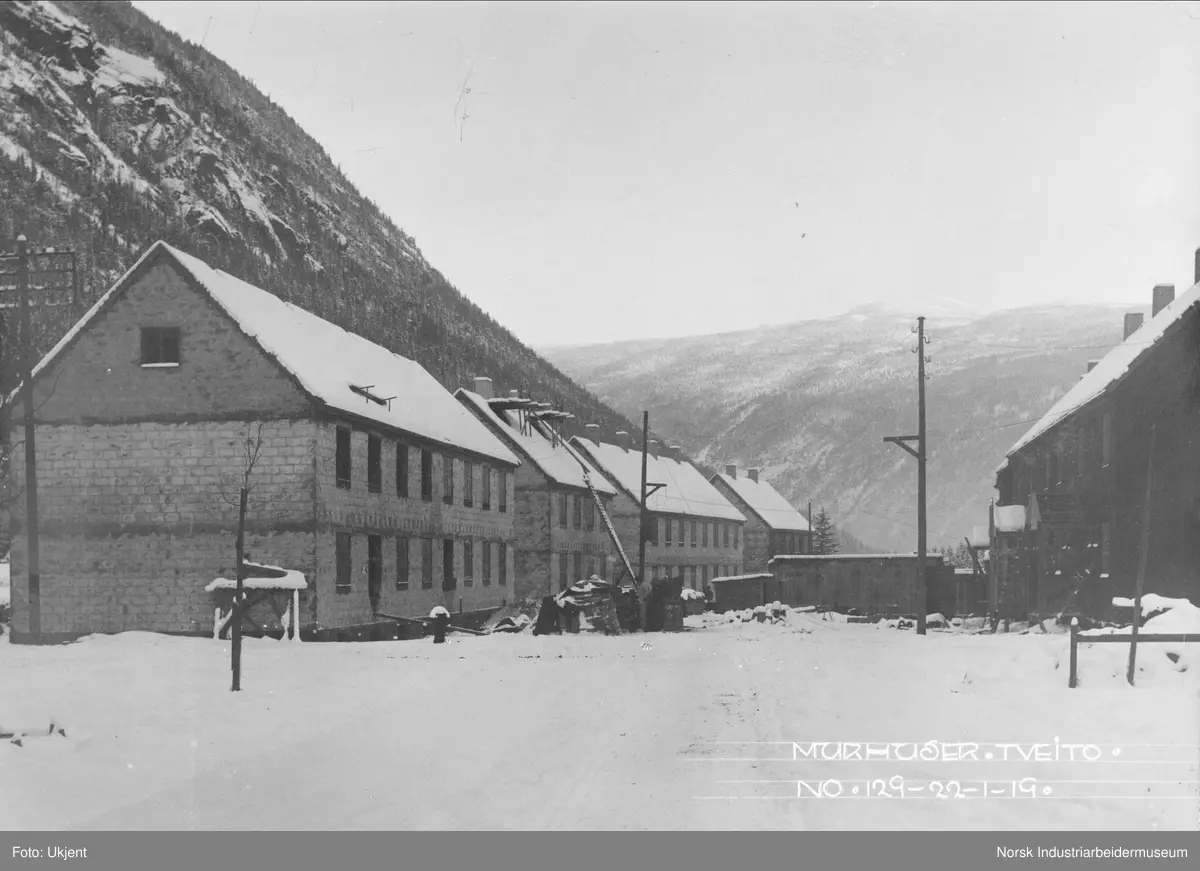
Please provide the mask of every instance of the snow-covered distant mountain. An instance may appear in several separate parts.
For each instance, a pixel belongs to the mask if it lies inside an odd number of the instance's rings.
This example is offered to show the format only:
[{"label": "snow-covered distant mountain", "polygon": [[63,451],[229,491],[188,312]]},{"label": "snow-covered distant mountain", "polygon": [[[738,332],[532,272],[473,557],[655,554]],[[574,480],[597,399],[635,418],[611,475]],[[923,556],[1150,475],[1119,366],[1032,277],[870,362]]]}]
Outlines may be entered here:
[{"label": "snow-covered distant mountain", "polygon": [[1087,361],[1098,358],[1122,339],[1124,307],[1044,305],[973,313],[954,301],[917,310],[901,300],[895,304],[859,306],[843,316],[721,335],[548,350],[547,358],[629,417],[650,411],[652,427],[710,466],[758,467],[797,505],[825,506],[836,522],[873,546],[909,552],[916,546],[916,467],[912,458],[882,438],[916,432],[917,394],[914,324],[917,313],[927,316],[928,356],[929,495],[930,545],[955,545],[986,519],[995,468],[1009,446],[1086,371]]}]

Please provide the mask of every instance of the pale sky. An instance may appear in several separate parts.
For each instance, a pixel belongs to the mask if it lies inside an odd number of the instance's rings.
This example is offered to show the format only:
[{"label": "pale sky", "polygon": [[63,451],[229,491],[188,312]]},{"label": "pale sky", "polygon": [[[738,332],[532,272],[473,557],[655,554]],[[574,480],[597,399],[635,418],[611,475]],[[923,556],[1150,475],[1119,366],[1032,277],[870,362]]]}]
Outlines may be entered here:
[{"label": "pale sky", "polygon": [[621,3],[169,2],[134,3],[169,29],[204,46],[255,83],[322,144],[353,182],[416,241],[430,262],[473,301],[528,343],[542,346],[717,332],[826,316],[875,300],[904,301],[948,299],[989,307],[1064,301],[1148,304],[1154,283],[1191,286],[1194,250],[1200,246],[1200,3]]}]

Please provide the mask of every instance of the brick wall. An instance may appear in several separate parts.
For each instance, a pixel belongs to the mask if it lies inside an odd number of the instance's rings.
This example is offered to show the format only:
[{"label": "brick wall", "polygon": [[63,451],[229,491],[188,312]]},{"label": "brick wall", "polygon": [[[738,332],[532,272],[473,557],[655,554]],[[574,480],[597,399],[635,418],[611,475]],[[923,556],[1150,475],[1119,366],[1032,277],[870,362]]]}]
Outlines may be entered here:
[{"label": "brick wall", "polygon": [[[310,402],[290,377],[254,343],[242,334],[208,297],[192,289],[168,261],[155,263],[82,332],[56,364],[41,375],[34,389],[38,423],[110,422],[177,417],[215,419],[226,416],[307,416]],[[180,326],[180,366],[173,368],[142,368],[140,330],[142,326]],[[23,413],[17,404],[15,421]]]},{"label": "brick wall", "polygon": [[[244,438],[258,427],[235,420],[193,424],[151,423],[39,426],[37,433],[42,632],[53,634],[76,634],[91,631],[193,631],[211,628],[213,601],[202,588],[217,575],[231,577],[234,571],[238,489],[244,464]],[[263,447],[252,478],[247,513],[247,541],[252,543],[250,558],[300,570],[311,578],[313,511],[312,470],[315,424],[301,421],[273,421],[262,424]],[[12,578],[15,632],[28,632],[27,559],[23,499],[16,501],[13,514]],[[17,450],[12,459],[13,480],[24,481],[24,451]]]},{"label": "brick wall", "polygon": [[[619,558],[616,554],[602,519],[589,492],[558,486],[551,488],[552,513],[550,550],[551,558],[550,578],[554,594],[563,587],[591,577],[594,573],[608,580],[616,580]],[[587,523],[587,507],[593,505],[593,526],[589,529]],[[567,576],[562,575],[561,554],[567,554]],[[607,511],[612,508],[612,500],[601,497]],[[580,554],[580,571],[575,571],[575,554]],[[575,527],[576,503],[579,504],[579,526]],[[564,494],[566,498],[565,526],[562,511]]]},{"label": "brick wall", "polygon": [[[316,494],[318,509],[316,576],[316,620],[321,627],[347,627],[371,622],[375,618],[370,605],[367,578],[367,535],[382,536],[382,579],[380,612],[407,617],[423,617],[437,604],[453,611],[493,608],[512,600],[515,566],[515,540],[514,531],[515,485],[513,469],[506,469],[506,512],[499,511],[499,465],[488,466],[493,479],[491,509],[482,508],[482,459],[473,459],[473,507],[464,506],[465,465],[463,456],[450,456],[433,446],[432,500],[421,499],[421,445],[414,441],[408,443],[409,496],[398,496],[396,485],[396,437],[380,433],[382,476],[380,493],[369,492],[367,484],[367,429],[351,428],[351,487],[346,489],[336,486],[336,422],[322,422],[318,428],[316,456]],[[352,533],[352,584],[348,593],[336,590],[336,532]],[[396,589],[396,538],[409,538],[409,589]],[[455,589],[443,590],[443,540],[453,539]],[[422,538],[434,539],[432,587],[422,587]],[[454,505],[443,503],[443,472],[446,461],[453,463]],[[491,583],[483,584],[483,541],[493,542]],[[465,541],[473,543],[473,576],[468,586],[464,571]],[[505,585],[499,583],[499,543],[507,546]]]},{"label": "brick wall", "polygon": [[768,527],[753,514],[742,510],[747,516],[747,521],[743,529],[743,545],[744,573],[759,573],[767,571],[769,559],[773,556],[771,545],[771,533]]},{"label": "brick wall", "polygon": [[[647,573],[653,577],[662,576],[664,572],[672,577],[683,574],[686,579],[690,568],[693,588],[700,589],[705,582],[711,579],[711,572],[722,567],[724,574],[742,574],[744,541],[741,532],[743,524],[702,518],[674,516],[661,516],[655,519],[658,526],[658,544],[647,543],[646,550]],[[619,538],[636,571],[638,559],[640,512],[637,502],[620,492],[613,501],[610,513]],[[703,537],[700,533],[700,523],[707,523],[709,527],[707,548],[699,543],[693,546],[690,536],[685,539],[685,544],[680,546],[678,538],[679,521],[689,524],[694,520],[697,525],[697,538],[703,543]],[[713,528],[721,523],[731,527],[730,547],[714,546]],[[675,522],[676,533],[670,546],[666,545],[665,523],[669,520]],[[733,545],[732,526],[739,530],[737,547]]]}]

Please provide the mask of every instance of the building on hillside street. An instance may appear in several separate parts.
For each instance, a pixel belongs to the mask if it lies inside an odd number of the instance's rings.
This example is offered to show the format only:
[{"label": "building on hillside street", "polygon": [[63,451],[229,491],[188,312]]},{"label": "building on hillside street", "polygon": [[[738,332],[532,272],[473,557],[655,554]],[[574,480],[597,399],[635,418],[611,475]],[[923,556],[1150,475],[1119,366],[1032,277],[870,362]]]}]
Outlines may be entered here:
[{"label": "building on hillside street", "polygon": [[805,517],[793,506],[768,482],[761,478],[758,469],[750,469],[744,477],[739,477],[736,465],[727,465],[724,474],[712,475],[711,483],[747,518],[743,534],[743,570],[749,573],[766,572],[770,558],[779,555],[812,553],[812,536],[809,524]]},{"label": "building on hillside street", "polygon": [[[207,634],[213,630],[214,603],[205,586],[234,570],[239,483],[245,467],[247,439],[262,441],[250,480],[245,536],[248,559],[302,573],[308,585],[301,595],[301,636],[329,637],[333,630],[381,626],[392,616],[419,617],[438,604],[456,612],[493,609],[512,597],[515,454],[419,365],[158,241],[90,310],[34,370],[40,521],[40,608],[30,608],[24,533],[14,533],[12,552],[13,640],[33,642],[131,630]],[[10,473],[16,481],[23,477],[23,452],[15,452]],[[264,632],[278,626],[270,613],[255,616]],[[13,512],[22,521],[23,501]]]},{"label": "building on hillside street", "polygon": [[[1125,340],[1095,364],[1011,448],[996,474],[998,496],[992,549],[1004,616],[1059,613],[1064,610],[1101,614],[1110,609],[1112,597],[1133,595],[1146,533],[1145,591],[1200,601],[1200,285],[1196,284],[1176,299],[1173,286],[1159,285],[1153,289],[1151,319],[1126,316]],[[1148,505],[1145,496],[1153,442],[1153,488]],[[1196,280],[1200,282],[1200,255],[1198,251]]]},{"label": "building on hillside street", "polygon": [[[658,442],[651,442],[646,456],[647,481],[653,491],[647,500],[646,547],[647,575],[652,578],[681,578],[687,588],[702,590],[714,577],[741,573],[743,560],[743,528],[747,519],[690,463],[659,455]],[[574,438],[571,443],[605,476],[616,491],[611,514],[620,542],[637,570],[641,505],[642,451],[633,449],[630,434],[619,432],[616,445],[599,441],[597,436]]]},{"label": "building on hillside street", "polygon": [[618,577],[619,561],[592,494],[593,489],[607,511],[617,491],[591,465],[586,466],[592,491],[583,477],[586,461],[565,444],[562,428],[570,418],[511,390],[507,396],[495,397],[491,378],[476,378],[474,391],[461,389],[454,395],[522,460],[515,474],[515,563],[513,589],[515,598],[552,595],[594,575],[606,580]]}]

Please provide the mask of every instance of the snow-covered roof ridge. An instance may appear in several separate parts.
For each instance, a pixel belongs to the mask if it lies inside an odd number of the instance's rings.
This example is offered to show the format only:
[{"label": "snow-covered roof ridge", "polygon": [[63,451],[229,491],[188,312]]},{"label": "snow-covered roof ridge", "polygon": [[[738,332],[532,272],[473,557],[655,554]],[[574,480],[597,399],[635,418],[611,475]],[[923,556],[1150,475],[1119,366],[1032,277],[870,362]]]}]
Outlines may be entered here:
[{"label": "snow-covered roof ridge", "polygon": [[[582,466],[562,442],[556,443],[543,432],[536,422],[531,422],[526,434],[514,420],[515,412],[495,409],[479,394],[461,387],[454,395],[463,403],[473,410],[486,426],[499,433],[501,439],[545,474],[552,483],[586,489]],[[588,464],[587,469],[592,486],[599,494],[611,496],[617,493],[598,470]]]},{"label": "snow-covered roof ridge", "polygon": [[1008,451],[1005,460],[996,471],[1000,471],[1008,464],[1006,459],[1062,421],[1080,410],[1120,383],[1138,359],[1151,352],[1169,329],[1181,321],[1185,314],[1200,302],[1200,282],[1178,297],[1108,353],[1039,419]]},{"label": "snow-covered roof ridge", "polygon": [[[517,467],[521,460],[417,362],[408,359],[214,267],[159,240],[113,285],[34,369],[35,379],[88,326],[151,258],[165,254],[239,326],[242,331],[296,380],[303,390],[329,408],[447,446]],[[391,400],[379,405],[351,387],[371,386],[373,395]]]},{"label": "snow-covered roof ridge", "polygon": [[715,481],[719,479],[727,486],[756,514],[773,530],[806,532],[810,530],[809,524],[801,512],[792,505],[767,481],[760,479],[756,481],[748,477],[735,478],[719,472],[709,479]]},{"label": "snow-covered roof ridge", "polygon": [[[745,516],[726,499],[709,480],[689,462],[646,454],[648,484],[665,484],[647,499],[647,509],[657,513],[702,517],[745,522]],[[615,483],[636,501],[640,501],[642,452],[637,450],[625,450],[622,446],[576,437],[570,441],[578,449]]]},{"label": "snow-covered roof ridge", "polygon": [[[280,567],[246,561],[242,565],[247,574],[242,581],[243,589],[272,590],[307,590],[307,583],[304,575],[298,571],[284,569]],[[206,592],[213,592],[219,589],[236,589],[237,584],[236,580],[222,577],[218,577],[204,587]],[[256,570],[260,570],[260,575],[250,574]]]}]

